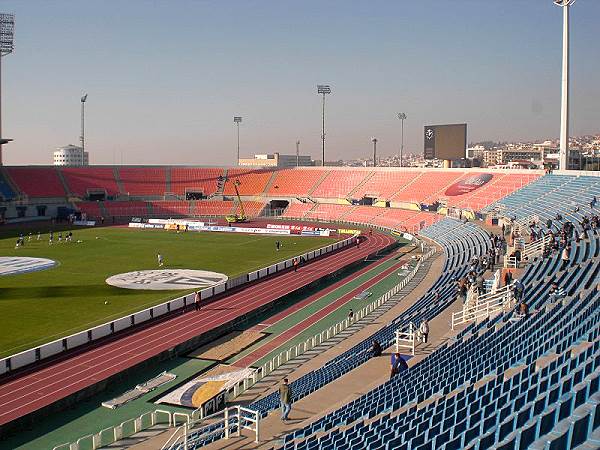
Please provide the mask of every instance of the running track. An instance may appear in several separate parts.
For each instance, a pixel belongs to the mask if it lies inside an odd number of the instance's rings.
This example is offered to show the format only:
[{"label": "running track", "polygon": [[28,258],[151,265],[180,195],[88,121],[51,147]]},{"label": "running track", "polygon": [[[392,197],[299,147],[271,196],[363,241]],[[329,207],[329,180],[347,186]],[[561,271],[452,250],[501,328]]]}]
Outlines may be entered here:
[{"label": "running track", "polygon": [[[406,261],[400,261],[369,280],[363,283],[351,291],[332,302],[327,305],[302,321],[296,324],[263,345],[257,348],[233,364],[237,366],[244,367],[254,363],[282,345],[312,325],[328,315],[351,300],[355,296],[371,286],[377,283],[395,271],[401,265]],[[392,254],[383,260],[381,263],[393,257],[397,257],[397,254]],[[324,294],[319,292],[316,296],[320,297]],[[345,284],[349,280],[344,280]]]},{"label": "running track", "polygon": [[188,312],[131,332],[120,339],[109,341],[83,351],[73,357],[44,363],[20,376],[15,376],[0,384],[0,425],[22,417],[93,385],[175,346],[217,327],[291,292],[393,243],[393,237],[374,232],[359,248],[354,246],[329,256],[312,261],[301,267],[297,272],[286,272],[276,277],[256,282],[241,290],[213,301],[199,312]]}]

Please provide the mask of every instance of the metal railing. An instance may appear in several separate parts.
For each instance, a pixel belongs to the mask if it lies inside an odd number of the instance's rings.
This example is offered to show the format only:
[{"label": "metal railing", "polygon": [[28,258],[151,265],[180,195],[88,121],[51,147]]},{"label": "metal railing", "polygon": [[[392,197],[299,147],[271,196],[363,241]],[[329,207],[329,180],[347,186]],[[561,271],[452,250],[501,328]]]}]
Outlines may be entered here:
[{"label": "metal railing", "polygon": [[335,324],[300,343],[285,350],[280,352],[271,359],[255,370],[253,374],[231,387],[228,392],[229,400],[232,400],[287,362],[303,354],[309,350],[316,347],[345,330],[354,323],[360,320],[374,311],[404,288],[412,279],[417,274],[422,262],[428,259],[435,254],[435,248],[431,248],[427,253],[423,254],[413,269],[407,274],[403,280],[386,293],[377,299],[356,312],[352,320],[346,319]]},{"label": "metal railing", "polygon": [[[127,420],[118,425],[103,429],[97,433],[87,435],[82,437],[71,443],[66,443],[55,446],[52,450],[71,450],[90,449],[94,450],[114,443],[120,440],[131,436],[139,432],[161,423],[166,423],[171,428],[173,418],[171,412],[163,410],[158,409],[147,412],[135,418]],[[160,420],[160,415],[165,415],[167,418],[166,422]]]},{"label": "metal railing", "polygon": [[525,244],[522,253],[522,260],[528,260],[536,257],[542,254],[546,246],[550,243],[552,239],[550,235],[546,235],[528,244]]},{"label": "metal railing", "polygon": [[[254,432],[255,436],[254,443],[259,443],[260,439],[260,413],[256,411],[237,405],[228,407],[223,410],[200,419],[191,419],[186,422],[175,430],[161,448],[161,450],[171,450],[176,448],[189,449],[213,435],[223,433],[225,439],[229,439],[233,429],[237,436],[241,436],[241,430],[246,429]],[[204,430],[198,428],[204,426]]]},{"label": "metal railing", "polygon": [[396,340],[395,345],[396,349],[396,353],[400,353],[400,348],[406,348],[410,350],[412,356],[416,355],[415,354],[416,328],[415,323],[411,322],[409,324],[409,328],[407,332],[400,331],[400,329],[396,330]]},{"label": "metal railing", "polygon": [[465,304],[462,310],[452,314],[452,319],[451,326],[454,331],[456,326],[484,318],[501,311],[512,306],[513,300],[513,283],[498,289],[496,292],[480,296],[474,304],[469,305]]}]

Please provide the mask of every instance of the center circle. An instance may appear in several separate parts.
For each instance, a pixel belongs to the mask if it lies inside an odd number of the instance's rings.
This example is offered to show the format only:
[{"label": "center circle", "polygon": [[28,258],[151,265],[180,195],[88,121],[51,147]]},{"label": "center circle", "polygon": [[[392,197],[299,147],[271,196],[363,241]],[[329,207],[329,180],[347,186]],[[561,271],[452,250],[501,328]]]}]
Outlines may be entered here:
[{"label": "center circle", "polygon": [[150,290],[172,290],[195,289],[202,289],[210,287],[226,282],[229,278],[225,275],[220,273],[201,270],[185,269],[161,269],[159,270],[147,270],[128,272],[112,276],[106,279],[106,283],[112,286],[127,289]]},{"label": "center circle", "polygon": [[50,269],[58,264],[55,261],[45,258],[23,257],[0,257],[0,276],[20,274],[44,270]]}]

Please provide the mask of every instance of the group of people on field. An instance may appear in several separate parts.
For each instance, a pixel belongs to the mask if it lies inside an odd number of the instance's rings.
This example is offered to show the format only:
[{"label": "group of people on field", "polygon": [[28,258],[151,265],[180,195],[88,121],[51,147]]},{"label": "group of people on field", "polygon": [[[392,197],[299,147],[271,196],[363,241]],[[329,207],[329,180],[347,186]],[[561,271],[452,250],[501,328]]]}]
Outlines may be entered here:
[{"label": "group of people on field", "polygon": [[[24,247],[26,242],[32,242],[34,233],[29,232],[26,238],[24,233],[20,233],[17,239],[16,243],[15,248],[19,248]],[[73,238],[73,234],[72,231],[67,231],[64,236],[64,241],[62,232],[58,232],[58,242],[72,242]],[[54,243],[54,231],[49,231],[48,236],[48,244],[51,245]],[[35,240],[40,242],[42,239],[42,233],[38,231],[36,234],[37,236]]]}]

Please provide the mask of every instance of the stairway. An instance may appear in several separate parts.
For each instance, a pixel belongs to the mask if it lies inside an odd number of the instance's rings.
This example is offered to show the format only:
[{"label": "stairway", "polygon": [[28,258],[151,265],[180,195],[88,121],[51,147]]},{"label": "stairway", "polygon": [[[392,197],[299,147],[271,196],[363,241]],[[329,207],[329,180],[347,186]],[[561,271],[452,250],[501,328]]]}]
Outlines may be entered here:
[{"label": "stairway", "polygon": [[353,189],[348,193],[346,197],[351,199],[353,194],[360,188],[364,185],[375,175],[375,171],[372,171]]},{"label": "stairway", "polygon": [[109,216],[108,212],[103,201],[98,202],[98,203],[102,216],[105,218]]},{"label": "stairway", "polygon": [[119,194],[122,195],[126,195],[127,193],[124,188],[123,184],[120,178],[119,168],[114,166],[113,170],[113,174],[117,185],[119,190]]},{"label": "stairway", "polygon": [[324,180],[331,172],[331,170],[325,170],[323,174],[315,184],[312,188],[311,187],[307,193],[307,196],[310,197],[311,195]]},{"label": "stairway", "polygon": [[393,200],[393,198],[401,192],[407,189],[425,174],[424,170],[417,176],[407,184],[402,187],[393,193],[388,200]]},{"label": "stairway", "polygon": [[164,168],[165,172],[165,192],[168,193],[172,193],[171,184],[171,169],[170,167],[166,167]]},{"label": "stairway", "polygon": [[267,196],[270,189],[273,184],[276,177],[276,173],[278,173],[274,170],[271,174],[271,175],[267,183],[266,184],[265,188],[261,194],[262,197]]},{"label": "stairway", "polygon": [[55,168],[56,172],[65,192],[65,196],[67,197],[71,197],[73,195],[72,194],[69,189],[68,185],[61,170],[57,168]]}]

